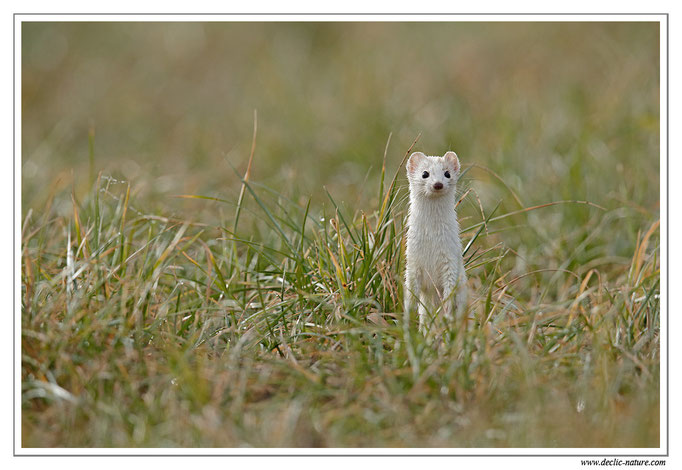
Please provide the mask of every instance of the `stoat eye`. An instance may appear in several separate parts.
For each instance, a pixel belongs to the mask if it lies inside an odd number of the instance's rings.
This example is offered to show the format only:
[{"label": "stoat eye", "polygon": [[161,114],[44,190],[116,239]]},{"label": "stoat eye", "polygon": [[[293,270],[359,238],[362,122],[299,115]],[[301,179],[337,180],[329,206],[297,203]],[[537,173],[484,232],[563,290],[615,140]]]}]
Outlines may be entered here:
[{"label": "stoat eye", "polygon": [[424,171],[422,174],[422,178],[427,178],[429,177],[429,173],[428,171]]},{"label": "stoat eye", "polygon": [[444,175],[446,178],[450,178],[451,175],[450,175],[449,171],[445,171]]}]

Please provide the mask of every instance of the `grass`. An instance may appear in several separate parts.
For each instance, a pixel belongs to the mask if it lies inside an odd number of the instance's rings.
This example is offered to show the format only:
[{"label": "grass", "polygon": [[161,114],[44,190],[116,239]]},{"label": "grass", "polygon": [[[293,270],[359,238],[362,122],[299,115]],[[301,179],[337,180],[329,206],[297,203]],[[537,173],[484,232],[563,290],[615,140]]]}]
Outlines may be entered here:
[{"label": "grass", "polygon": [[[511,446],[655,446],[658,436],[659,263],[655,224],[640,238],[630,262],[604,270],[597,266],[571,272],[569,257],[557,268],[514,274],[515,257],[504,243],[494,241],[498,220],[527,216],[526,210],[488,218],[464,228],[468,276],[476,290],[467,327],[451,329],[440,348],[428,344],[411,326],[405,330],[400,323],[403,207],[401,193],[393,183],[385,190],[385,204],[370,215],[339,210],[319,215],[253,183],[242,181],[261,218],[261,236],[247,236],[221,225],[196,224],[133,212],[128,187],[100,180],[85,202],[74,201],[72,218],[28,216],[23,227],[24,267],[22,312],[24,445],[97,446]],[[606,233],[604,223],[592,227],[582,246]],[[639,432],[622,434],[615,431],[634,421]],[[598,220],[609,221],[609,214],[588,206]],[[70,243],[64,244],[63,232],[71,233]]]},{"label": "grass", "polygon": [[[281,158],[271,131],[273,116],[289,124],[295,137],[297,125],[316,125],[293,111],[290,121],[260,108],[252,139],[242,129],[235,171],[215,162],[198,165],[192,177],[206,176],[207,190],[177,184],[165,195],[149,189],[145,178],[127,177],[123,168],[106,168],[96,152],[126,152],[106,136],[104,150],[93,130],[87,132],[87,164],[73,166],[66,151],[42,142],[63,158],[60,172],[49,167],[24,181],[22,237],[22,445],[28,447],[655,447],[659,446],[660,264],[658,197],[657,89],[646,66],[652,27],[593,24],[536,28],[557,48],[571,30],[588,51],[596,34],[625,65],[610,74],[595,66],[605,59],[599,53],[581,58],[588,64],[572,79],[552,70],[552,85],[543,86],[503,59],[474,64],[470,73],[494,76],[505,69],[526,92],[520,100],[498,86],[487,96],[468,77],[458,77],[476,107],[450,101],[471,136],[454,136],[463,166],[458,207],[471,299],[467,324],[452,325],[435,345],[416,332],[416,320],[402,322],[403,236],[407,190],[401,163],[412,147],[430,152],[432,129],[420,137],[401,128],[393,135],[381,126],[397,118],[391,115],[354,143],[347,136],[336,151],[324,150],[327,134],[313,134],[310,154],[292,162]],[[360,37],[336,43],[336,27],[261,25],[259,31],[312,35],[339,53],[340,68],[369,31],[380,42],[389,27],[351,26]],[[26,60],[25,166],[39,157],[39,109],[52,109],[29,92],[37,77]],[[510,25],[495,25],[479,36],[481,47],[527,44],[535,37]],[[350,94],[381,93],[381,81],[350,71]],[[25,30],[25,48],[38,58],[42,29],[37,24]],[[350,110],[336,118],[362,126],[365,108]],[[57,29],[75,45],[87,26]],[[310,52],[326,77],[336,67]],[[432,41],[449,34],[447,27],[435,25],[429,32]],[[426,88],[441,97],[443,83],[431,77]],[[323,111],[321,91],[312,83],[311,101]],[[379,78],[393,55],[375,57]],[[335,180],[345,160],[349,185]],[[243,47],[255,53],[263,43],[248,38]],[[299,139],[282,140],[294,156]],[[543,49],[534,50],[537,61],[550,60]],[[432,43],[413,42],[413,55]],[[360,160],[353,152],[362,154],[366,170],[356,175]],[[213,188],[219,167],[224,190]],[[578,60],[579,53],[568,51],[563,61]],[[411,27],[396,25],[412,42]],[[536,105],[544,111],[516,114]],[[64,177],[64,168],[74,168],[74,178]],[[206,35],[216,34],[217,26],[206,26]],[[314,155],[330,155],[314,166]],[[468,25],[462,34],[479,31]]]}]

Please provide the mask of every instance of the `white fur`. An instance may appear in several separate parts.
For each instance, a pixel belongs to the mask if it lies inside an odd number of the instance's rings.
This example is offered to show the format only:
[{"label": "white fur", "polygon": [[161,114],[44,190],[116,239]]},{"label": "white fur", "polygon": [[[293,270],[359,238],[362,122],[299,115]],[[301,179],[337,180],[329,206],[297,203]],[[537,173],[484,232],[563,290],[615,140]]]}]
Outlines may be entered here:
[{"label": "white fur", "polygon": [[[410,200],[406,246],[405,301],[405,312],[409,315],[417,302],[419,306],[419,330],[426,334],[431,324],[431,320],[439,317],[440,312],[448,322],[453,320],[452,309],[453,301],[456,306],[457,317],[461,317],[466,307],[467,297],[466,276],[463,263],[461,242],[455,206],[456,200],[456,183],[460,167],[458,158],[454,152],[447,152],[443,157],[427,156],[420,152],[415,152],[409,158],[406,166],[410,189]],[[440,182],[444,187],[438,191],[433,187]],[[428,172],[428,178],[423,178],[423,171]],[[450,178],[445,177],[446,170],[450,173]]]}]

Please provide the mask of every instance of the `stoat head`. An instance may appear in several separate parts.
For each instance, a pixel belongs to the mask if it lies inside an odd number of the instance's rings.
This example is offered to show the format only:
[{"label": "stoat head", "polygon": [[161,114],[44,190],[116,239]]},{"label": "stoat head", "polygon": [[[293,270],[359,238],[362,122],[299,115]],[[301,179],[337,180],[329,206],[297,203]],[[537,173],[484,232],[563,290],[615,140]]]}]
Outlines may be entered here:
[{"label": "stoat head", "polygon": [[446,195],[452,195],[455,191],[457,178],[459,174],[460,166],[457,155],[453,151],[448,151],[443,157],[431,156],[427,156],[420,152],[413,153],[408,159],[406,167],[411,193],[418,196],[422,196],[431,198],[442,197]]}]

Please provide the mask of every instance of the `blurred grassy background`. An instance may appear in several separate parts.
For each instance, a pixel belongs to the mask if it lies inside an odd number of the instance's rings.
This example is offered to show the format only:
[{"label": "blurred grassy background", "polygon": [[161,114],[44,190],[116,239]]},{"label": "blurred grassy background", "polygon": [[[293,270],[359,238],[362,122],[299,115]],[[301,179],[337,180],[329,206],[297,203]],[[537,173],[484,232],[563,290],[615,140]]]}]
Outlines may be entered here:
[{"label": "blurred grassy background", "polygon": [[[70,186],[72,171],[78,188],[88,187],[88,131],[94,127],[95,166],[110,175],[134,182],[134,188],[155,202],[160,199],[178,211],[181,203],[164,197],[181,193],[227,195],[239,185],[230,164],[243,173],[250,149],[254,109],[258,109],[259,129],[253,178],[272,187],[321,199],[323,184],[340,199],[368,204],[376,183],[387,136],[393,133],[389,156],[390,172],[419,131],[423,134],[417,148],[433,155],[454,149],[464,164],[477,163],[495,170],[529,204],[579,197],[608,207],[627,201],[651,208],[658,200],[659,151],[658,24],[650,23],[101,23],[23,23],[22,66],[22,194],[24,210],[41,202],[57,177]],[[649,182],[635,187],[633,181]]]},{"label": "blurred grassy background", "polygon": [[[22,238],[22,328],[23,442],[28,446],[620,446],[659,445],[659,239],[659,25],[649,23],[100,23],[23,23],[22,28],[22,209],[26,221]],[[377,218],[382,159],[389,135],[388,180],[419,132],[416,149],[436,156],[455,149],[467,173],[460,186],[473,189],[458,210],[466,242],[475,239],[467,267],[471,292],[471,330],[435,350],[416,337],[408,338],[393,317],[400,312],[400,233],[406,191],[402,168],[395,208]],[[232,234],[234,207],[214,201],[171,197],[190,193],[236,201],[251,148],[254,108],[258,111],[258,135],[251,179],[265,205],[257,207],[254,193],[247,195],[238,233]],[[335,214],[324,187],[342,204],[349,226],[319,220]],[[478,238],[472,229],[500,203],[496,216],[513,214],[493,222]],[[604,208],[570,203],[530,212],[521,209],[563,200],[589,201]],[[276,233],[267,212],[280,213],[285,232]],[[101,170],[106,191],[92,190],[93,179]],[[130,209],[122,186],[107,177],[131,183]],[[420,365],[405,351],[412,346],[418,353]],[[304,214],[308,197],[312,198],[309,219]]]}]

